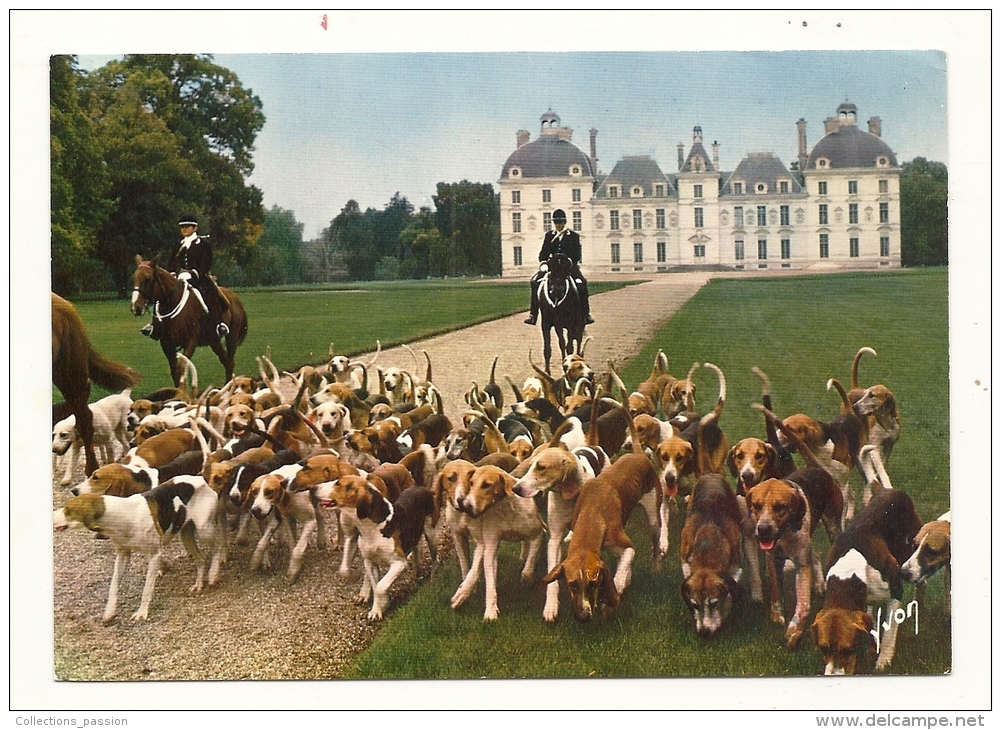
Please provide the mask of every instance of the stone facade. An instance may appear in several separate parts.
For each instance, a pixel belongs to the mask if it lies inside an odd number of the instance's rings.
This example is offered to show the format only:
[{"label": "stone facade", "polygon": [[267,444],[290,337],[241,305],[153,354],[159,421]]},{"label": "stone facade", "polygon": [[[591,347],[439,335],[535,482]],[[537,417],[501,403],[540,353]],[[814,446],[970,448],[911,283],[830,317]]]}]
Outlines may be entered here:
[{"label": "stone facade", "polygon": [[568,225],[581,235],[584,274],[651,273],[697,268],[744,270],[790,269],[833,270],[900,266],[899,166],[892,150],[881,138],[881,120],[870,118],[867,132],[858,129],[855,105],[845,102],[825,124],[825,134],[808,154],[805,120],[798,120],[798,169],[791,170],[773,153],[750,153],[730,173],[720,170],[718,144],[714,142],[709,153],[703,143],[701,127],[695,127],[690,150],[678,145],[678,172],[666,175],[651,156],[624,157],[607,175],[597,171],[596,130],[591,129],[589,154],[572,144],[572,133],[551,110],[542,116],[540,136],[533,142],[525,129],[517,132],[517,149],[506,161],[499,179],[503,276],[528,276],[535,271],[541,241],[556,207],[567,211]]}]

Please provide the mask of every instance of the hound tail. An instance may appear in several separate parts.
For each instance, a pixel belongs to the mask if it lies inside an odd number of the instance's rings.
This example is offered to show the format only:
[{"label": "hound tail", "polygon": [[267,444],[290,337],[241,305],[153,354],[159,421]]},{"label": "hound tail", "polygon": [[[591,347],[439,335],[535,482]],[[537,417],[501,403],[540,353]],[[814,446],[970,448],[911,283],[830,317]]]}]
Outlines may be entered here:
[{"label": "hound tail", "polygon": [[807,466],[826,470],[814,454],[799,438],[791,429],[787,428],[783,422],[772,412],[760,404],[752,404],[752,408],[764,414],[766,418],[779,430],[785,435],[789,443],[803,458]]},{"label": "hound tail", "polygon": [[603,397],[601,401],[617,408],[622,412],[626,419],[630,434],[630,440],[632,447],[632,453],[643,456],[647,458],[636,426],[626,406],[611,398]]},{"label": "hound tail", "polygon": [[704,424],[710,421],[718,421],[725,403],[726,397],[726,382],[725,377],[721,369],[713,363],[705,362],[704,367],[712,370],[717,374],[719,385],[719,394],[716,406],[712,412],[703,417],[702,422]]},{"label": "hound tail", "polygon": [[851,389],[859,389],[858,372],[858,366],[863,354],[869,354],[873,356],[877,356],[877,353],[872,348],[866,347],[862,347],[857,352],[853,360],[851,376]]}]

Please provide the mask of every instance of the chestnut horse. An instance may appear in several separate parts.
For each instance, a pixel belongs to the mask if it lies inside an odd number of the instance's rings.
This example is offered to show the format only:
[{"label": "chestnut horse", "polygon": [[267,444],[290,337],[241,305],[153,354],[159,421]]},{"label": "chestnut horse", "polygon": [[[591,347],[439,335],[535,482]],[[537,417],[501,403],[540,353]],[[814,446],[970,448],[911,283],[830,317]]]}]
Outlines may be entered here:
[{"label": "chestnut horse", "polygon": [[233,378],[236,348],[247,335],[247,317],[241,301],[231,290],[219,286],[219,291],[229,303],[229,308],[222,316],[230,331],[222,340],[215,334],[215,322],[209,322],[196,296],[192,295],[192,288],[185,284],[180,284],[176,275],[156,264],[158,257],[147,261],[136,255],[137,267],[133,275],[133,290],[130,309],[135,316],[141,316],[150,305],[154,311],[154,331],[158,333],[161,347],[167,359],[175,388],[179,386],[185,370],[179,365],[176,354],[180,350],[189,360],[198,346],[209,345],[223,366],[227,382]]},{"label": "chestnut horse", "polygon": [[545,372],[550,373],[550,362],[552,353],[551,330],[556,331],[562,359],[574,352],[580,355],[585,324],[578,290],[573,280],[573,262],[564,254],[556,254],[548,260],[549,270],[538,284],[538,294],[544,343]]},{"label": "chestnut horse", "polygon": [[85,473],[88,477],[98,466],[93,446],[93,419],[88,403],[92,381],[112,392],[119,392],[136,384],[142,377],[129,367],[103,357],[92,348],[81,318],[71,303],[53,293],[51,297],[52,321],[52,381],[65,398],[65,404],[53,404],[53,421],[60,420],[70,414],[75,415],[75,427],[84,444],[86,458]]}]

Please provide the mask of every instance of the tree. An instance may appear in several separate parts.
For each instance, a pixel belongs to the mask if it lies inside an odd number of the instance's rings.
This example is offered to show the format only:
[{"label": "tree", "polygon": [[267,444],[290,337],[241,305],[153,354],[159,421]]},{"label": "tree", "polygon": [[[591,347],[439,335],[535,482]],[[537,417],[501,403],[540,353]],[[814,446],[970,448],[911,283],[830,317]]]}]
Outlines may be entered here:
[{"label": "tree", "polygon": [[248,283],[268,285],[303,282],[305,268],[302,236],[304,225],[298,222],[293,211],[274,206],[265,212],[263,231],[256,244],[251,259],[246,268]]},{"label": "tree", "polygon": [[372,227],[366,219],[371,217],[376,211],[369,208],[363,216],[358,202],[352,199],[347,202],[337,217],[332,220],[329,228],[324,231],[324,238],[328,243],[328,248],[334,253],[334,257],[345,267],[349,278],[353,280],[371,280],[374,276],[376,265],[380,257],[376,247]]},{"label": "tree", "polygon": [[434,214],[429,207],[422,207],[409,225],[401,231],[398,237],[400,268],[400,277],[408,279],[422,279],[428,277],[431,273],[429,260],[431,250],[440,251],[442,247],[441,236],[435,224]]},{"label": "tree", "polygon": [[92,257],[97,245],[99,229],[105,224],[113,204],[106,196],[111,183],[104,163],[96,129],[80,102],[79,82],[82,75],[73,56],[51,56],[50,61],[50,163],[52,290],[63,295],[74,293],[88,287],[87,276],[96,274],[99,267]]},{"label": "tree", "polygon": [[87,77],[91,115],[99,129],[112,180],[112,195],[117,207],[101,233],[101,256],[112,271],[122,293],[130,262],[136,251],[147,254],[171,249],[175,242],[177,216],[188,214],[199,216],[200,230],[211,234],[216,256],[223,268],[227,262],[246,267],[263,228],[264,217],[261,192],[244,181],[252,171],[253,142],[264,123],[260,100],[242,86],[234,73],[213,63],[209,55],[132,55],[110,63]]},{"label": "tree", "polygon": [[437,183],[437,194],[433,197],[436,207],[436,222],[442,238],[451,241],[446,248],[449,256],[455,256],[454,266],[464,268],[449,274],[499,274],[501,269],[499,213],[499,202],[491,184],[471,182],[464,180],[458,183]]},{"label": "tree", "polygon": [[901,249],[902,265],[909,266],[947,265],[948,261],[948,171],[945,164],[919,157],[902,165],[900,181],[901,231]]}]

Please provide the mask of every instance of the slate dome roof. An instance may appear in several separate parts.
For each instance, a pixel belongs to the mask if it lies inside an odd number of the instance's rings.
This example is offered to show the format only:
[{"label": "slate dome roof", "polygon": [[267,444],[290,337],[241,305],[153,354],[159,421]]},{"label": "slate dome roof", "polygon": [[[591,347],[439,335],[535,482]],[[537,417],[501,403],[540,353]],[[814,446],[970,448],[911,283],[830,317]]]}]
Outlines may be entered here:
[{"label": "slate dome roof", "polygon": [[827,168],[832,169],[855,168],[873,168],[878,166],[877,161],[880,157],[885,157],[890,167],[898,167],[896,156],[888,144],[876,135],[863,131],[853,124],[847,124],[821,138],[811,151],[806,165],[807,169],[817,169],[817,159],[824,158],[829,161]]},{"label": "slate dome roof", "polygon": [[561,177],[568,177],[570,166],[576,163],[580,166],[582,176],[589,177],[594,175],[589,157],[579,148],[571,142],[553,135],[543,134],[536,139],[517,148],[507,159],[502,168],[502,178],[507,179],[511,167],[520,167],[522,178]]}]

